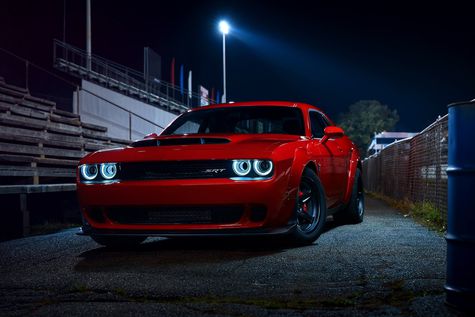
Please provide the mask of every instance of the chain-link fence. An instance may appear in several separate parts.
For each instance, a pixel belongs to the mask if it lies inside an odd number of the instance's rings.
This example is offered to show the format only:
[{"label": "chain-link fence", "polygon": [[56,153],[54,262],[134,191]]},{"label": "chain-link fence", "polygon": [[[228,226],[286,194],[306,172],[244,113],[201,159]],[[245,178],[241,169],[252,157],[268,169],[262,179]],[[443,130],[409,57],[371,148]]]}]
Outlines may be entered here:
[{"label": "chain-link fence", "polygon": [[446,171],[448,159],[448,115],[444,115],[413,138],[396,141],[385,148],[378,154],[371,156],[363,161],[363,171],[365,186],[368,191],[379,193],[393,198],[402,200],[406,199],[415,202],[431,202],[446,218],[447,204],[447,176]]}]

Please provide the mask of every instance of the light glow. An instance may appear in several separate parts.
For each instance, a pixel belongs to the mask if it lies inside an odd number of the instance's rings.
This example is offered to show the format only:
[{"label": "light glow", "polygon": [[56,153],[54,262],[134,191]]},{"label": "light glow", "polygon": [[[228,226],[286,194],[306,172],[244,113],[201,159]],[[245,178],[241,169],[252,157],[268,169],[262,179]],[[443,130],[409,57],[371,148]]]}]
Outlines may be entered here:
[{"label": "light glow", "polygon": [[230,30],[230,26],[229,25],[226,21],[223,20],[219,22],[219,28],[220,32],[226,35],[228,34]]}]

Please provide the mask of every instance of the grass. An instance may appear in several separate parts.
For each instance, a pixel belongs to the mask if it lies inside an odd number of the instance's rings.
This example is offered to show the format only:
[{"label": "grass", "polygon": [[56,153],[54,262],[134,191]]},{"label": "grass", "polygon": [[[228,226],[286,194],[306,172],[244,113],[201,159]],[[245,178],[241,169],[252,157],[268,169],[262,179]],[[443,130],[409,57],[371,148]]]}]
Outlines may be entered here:
[{"label": "grass", "polygon": [[414,204],[414,208],[412,210],[412,214],[416,217],[423,220],[431,226],[440,231],[445,231],[447,227],[446,221],[445,217],[442,216],[442,212],[437,209],[431,202],[423,202]]},{"label": "grass", "polygon": [[442,212],[436,208],[434,204],[428,201],[418,202],[412,202],[408,200],[398,200],[384,195],[379,193],[369,192],[368,191],[367,196],[382,200],[389,204],[392,207],[403,213],[406,216],[410,216],[418,222],[424,225],[429,228],[438,232],[445,232],[447,227],[447,220],[444,216]]}]

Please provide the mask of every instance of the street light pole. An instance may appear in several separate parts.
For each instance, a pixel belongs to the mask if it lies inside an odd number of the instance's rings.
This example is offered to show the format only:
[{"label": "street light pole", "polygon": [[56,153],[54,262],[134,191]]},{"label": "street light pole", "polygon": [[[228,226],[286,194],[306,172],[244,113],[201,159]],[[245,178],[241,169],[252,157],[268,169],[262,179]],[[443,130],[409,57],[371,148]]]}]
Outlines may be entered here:
[{"label": "street light pole", "polygon": [[86,45],[87,59],[87,70],[91,72],[91,59],[92,55],[91,50],[92,52],[91,45],[91,0],[86,0],[86,16],[87,14],[86,21],[86,35],[87,41]]},{"label": "street light pole", "polygon": [[227,33],[228,35],[230,27],[229,24],[225,21],[221,21],[219,24],[219,28],[223,36],[223,94],[222,103],[226,103],[227,102],[226,83],[226,66],[225,47],[225,38]]},{"label": "street light pole", "polygon": [[222,102],[225,103],[226,103],[226,97],[227,99],[226,90],[226,64],[225,45],[225,33],[223,32],[223,70],[223,98]]}]

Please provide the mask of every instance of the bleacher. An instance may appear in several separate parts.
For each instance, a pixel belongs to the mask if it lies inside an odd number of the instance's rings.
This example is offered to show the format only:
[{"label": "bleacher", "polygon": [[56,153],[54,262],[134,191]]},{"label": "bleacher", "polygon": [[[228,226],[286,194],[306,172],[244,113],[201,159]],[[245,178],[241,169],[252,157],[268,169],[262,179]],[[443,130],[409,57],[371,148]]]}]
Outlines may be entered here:
[{"label": "bleacher", "polygon": [[71,203],[74,198],[76,171],[79,160],[88,153],[104,148],[119,147],[129,144],[129,140],[116,139],[108,137],[107,128],[83,122],[77,114],[57,109],[54,102],[30,95],[29,91],[23,88],[7,84],[4,79],[0,76],[0,207],[3,219],[1,229],[0,240],[17,236],[27,235],[30,231],[30,212],[43,208],[58,208],[59,201],[48,202],[46,207],[34,206],[40,195],[68,198]]},{"label": "bleacher", "polygon": [[107,128],[100,126],[81,122],[80,117],[73,113],[57,109],[54,102],[32,96],[25,89],[7,84],[0,76],[0,186],[11,185],[30,185],[68,183],[74,183],[76,170],[79,159],[89,152],[111,147],[124,146],[131,141],[111,138],[107,136]]}]

